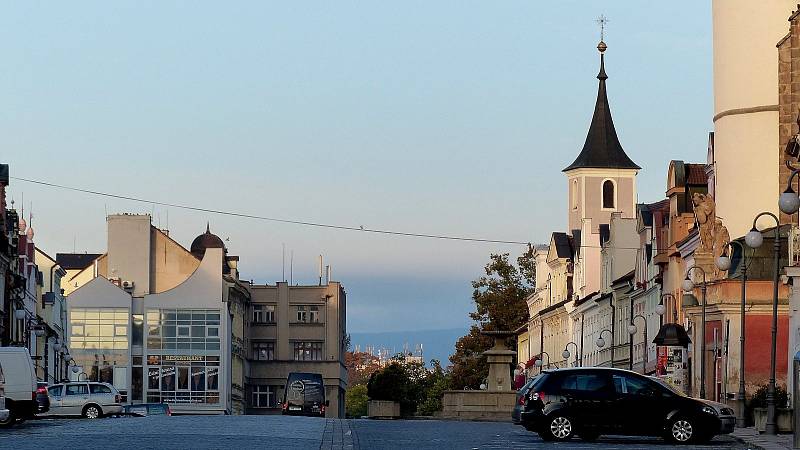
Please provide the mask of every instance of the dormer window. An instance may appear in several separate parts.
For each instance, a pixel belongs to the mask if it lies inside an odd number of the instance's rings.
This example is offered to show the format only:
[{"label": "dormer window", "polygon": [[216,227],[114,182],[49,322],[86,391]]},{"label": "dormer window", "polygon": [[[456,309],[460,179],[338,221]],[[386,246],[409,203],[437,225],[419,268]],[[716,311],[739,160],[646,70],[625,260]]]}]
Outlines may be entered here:
[{"label": "dormer window", "polygon": [[615,186],[613,180],[605,180],[602,185],[602,207],[605,209],[615,209]]}]

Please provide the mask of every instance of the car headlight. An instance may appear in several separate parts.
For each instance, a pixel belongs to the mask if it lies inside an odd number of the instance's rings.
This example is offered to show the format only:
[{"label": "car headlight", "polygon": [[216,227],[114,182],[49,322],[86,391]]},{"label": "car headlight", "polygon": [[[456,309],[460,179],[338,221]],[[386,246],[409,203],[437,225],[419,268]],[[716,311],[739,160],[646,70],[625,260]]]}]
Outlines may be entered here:
[{"label": "car headlight", "polygon": [[702,408],[702,412],[716,416],[718,415],[717,411],[713,408],[709,406],[705,406]]}]

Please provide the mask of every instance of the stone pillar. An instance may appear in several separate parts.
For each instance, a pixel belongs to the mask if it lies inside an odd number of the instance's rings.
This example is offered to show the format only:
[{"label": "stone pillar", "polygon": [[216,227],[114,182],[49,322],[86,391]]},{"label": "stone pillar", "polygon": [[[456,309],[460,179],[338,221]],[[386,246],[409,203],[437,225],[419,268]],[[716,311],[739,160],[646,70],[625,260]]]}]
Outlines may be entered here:
[{"label": "stone pillar", "polygon": [[514,391],[511,382],[510,367],[517,352],[508,349],[504,341],[507,335],[500,332],[491,335],[494,339],[494,346],[483,353],[487,358],[489,366],[489,371],[487,383],[487,391]]}]

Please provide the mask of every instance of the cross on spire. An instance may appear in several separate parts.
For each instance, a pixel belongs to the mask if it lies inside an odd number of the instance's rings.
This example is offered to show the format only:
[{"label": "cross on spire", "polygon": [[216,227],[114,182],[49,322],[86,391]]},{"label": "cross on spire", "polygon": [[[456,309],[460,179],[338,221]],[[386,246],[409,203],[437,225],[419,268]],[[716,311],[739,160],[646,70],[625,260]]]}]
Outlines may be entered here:
[{"label": "cross on spire", "polygon": [[602,14],[596,19],[596,23],[600,26],[601,36],[601,41],[605,40],[604,39],[604,31],[606,24],[610,22],[608,18]]}]

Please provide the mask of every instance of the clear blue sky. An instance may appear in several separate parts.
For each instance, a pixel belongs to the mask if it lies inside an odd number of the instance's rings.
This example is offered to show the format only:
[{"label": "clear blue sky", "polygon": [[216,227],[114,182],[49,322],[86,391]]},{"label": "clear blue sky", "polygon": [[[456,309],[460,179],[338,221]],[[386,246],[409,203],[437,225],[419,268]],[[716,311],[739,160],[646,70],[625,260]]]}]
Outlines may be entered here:
[{"label": "clear blue sky", "polygon": [[[0,162],[10,163],[13,175],[185,204],[338,224],[546,243],[550,232],[566,227],[566,182],[561,171],[580,151],[591,116],[597,87],[599,29],[594,21],[602,12],[611,20],[606,32],[608,87],[615,123],[625,150],[643,169],[639,176],[639,201],[650,202],[663,198],[668,160],[703,161],[712,112],[710,2],[689,0],[671,2],[611,1],[334,2],[16,2],[6,4],[0,19],[0,146]],[[212,231],[229,240],[230,253],[240,255],[243,278],[273,282],[281,278],[281,244],[294,251],[295,281],[314,282],[317,255],[322,252],[349,293],[348,322],[353,332],[466,327],[471,306],[469,281],[479,276],[490,252],[522,252],[520,247],[367,235],[221,217],[169,209],[171,235],[187,246],[210,220]],[[168,209],[59,191],[13,181],[10,195],[32,206],[38,245],[50,253],[73,250],[105,251],[105,212],[154,212],[164,226]]]}]

